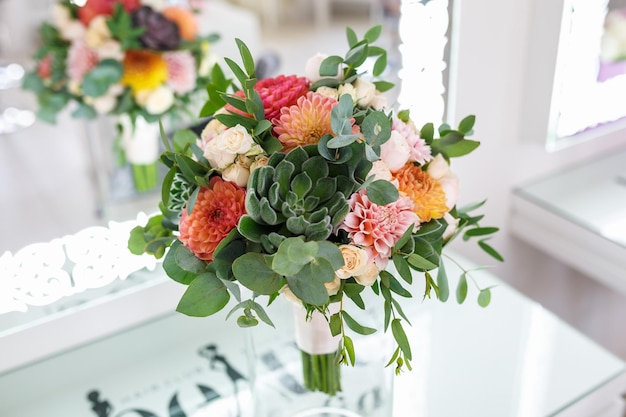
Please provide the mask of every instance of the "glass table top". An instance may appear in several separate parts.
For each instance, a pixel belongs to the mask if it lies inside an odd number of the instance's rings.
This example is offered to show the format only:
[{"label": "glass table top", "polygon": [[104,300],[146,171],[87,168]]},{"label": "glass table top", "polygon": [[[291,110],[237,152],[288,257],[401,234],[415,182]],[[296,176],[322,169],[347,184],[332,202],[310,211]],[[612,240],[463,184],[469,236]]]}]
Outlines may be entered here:
[{"label": "glass table top", "polygon": [[516,194],[579,225],[592,232],[616,244],[626,248],[626,151],[611,154],[590,162],[573,167],[530,184],[519,187],[515,190]]},{"label": "glass table top", "polygon": [[[491,306],[480,308],[476,302],[478,290],[470,284],[468,299],[461,306],[452,298],[444,303],[419,297],[404,300],[403,307],[413,324],[408,330],[414,353],[413,371],[404,373],[395,382],[396,416],[446,417],[459,415],[489,417],[526,416],[552,416],[576,406],[580,401],[605,387],[626,378],[625,363],[583,336],[536,303],[527,299],[484,270],[471,274],[481,288],[493,285]],[[4,417],[38,417],[51,415],[128,417],[219,416],[247,416],[249,399],[246,383],[247,368],[244,349],[245,330],[237,328],[232,318],[225,322],[223,313],[211,318],[197,319],[171,312],[160,314],[107,336],[83,343],[32,363],[0,373],[0,414]],[[136,290],[134,303],[170,304],[173,311],[176,296],[156,298]],[[277,332],[276,345],[264,348],[274,349],[275,357],[281,359],[280,350],[291,344],[291,337]],[[100,316],[90,316],[90,322],[80,324],[86,327],[104,326],[112,311],[103,310]],[[461,270],[452,262],[446,265],[452,289]],[[210,366],[206,354],[208,348],[221,357],[221,366]],[[41,332],[40,345],[65,334]],[[281,304],[267,308],[271,317],[280,315]],[[153,285],[166,287],[166,294],[177,283],[165,281]],[[454,254],[455,259],[468,270],[475,266]],[[420,294],[422,281],[416,277],[414,294]],[[14,346],[13,349],[31,349],[37,346]],[[296,394],[285,401],[298,401]],[[67,334],[82,329],[64,329]],[[263,331],[275,332],[266,326]],[[281,371],[288,372],[285,363]]]}]

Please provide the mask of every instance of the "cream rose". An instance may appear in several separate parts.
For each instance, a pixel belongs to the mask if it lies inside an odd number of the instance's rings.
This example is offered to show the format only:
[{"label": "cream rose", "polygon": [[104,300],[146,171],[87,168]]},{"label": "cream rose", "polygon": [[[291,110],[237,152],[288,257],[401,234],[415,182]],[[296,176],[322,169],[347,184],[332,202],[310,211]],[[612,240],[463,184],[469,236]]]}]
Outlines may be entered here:
[{"label": "cream rose", "polygon": [[376,280],[380,272],[377,266],[374,262],[369,262],[366,266],[366,270],[361,274],[354,277],[357,283],[364,286],[371,286]]},{"label": "cream rose", "polygon": [[111,34],[106,22],[106,19],[104,15],[100,15],[93,18],[89,24],[85,36],[85,41],[88,46],[94,49],[98,48],[105,42],[111,39]]},{"label": "cream rose", "polygon": [[387,181],[392,182],[393,177],[391,172],[385,163],[381,160],[373,161],[372,168],[368,174],[368,176],[374,176],[375,180],[383,180]]},{"label": "cream rose", "polygon": [[220,170],[224,169],[230,165],[233,164],[237,156],[237,154],[225,151],[220,148],[216,138],[208,142],[205,146],[204,151],[204,156],[208,161],[213,168]]},{"label": "cream rose", "polygon": [[447,223],[448,225],[445,230],[442,236],[443,240],[446,241],[452,237],[457,230],[458,228],[459,223],[459,219],[453,217],[450,213],[446,213],[443,218]]},{"label": "cream rose", "polygon": [[390,138],[386,142],[381,145],[381,152],[380,156],[382,160],[392,173],[401,169],[408,161],[411,154],[411,150],[407,141],[399,132],[394,130],[391,134]]},{"label": "cream rose", "polygon": [[357,95],[355,87],[350,83],[345,83],[347,84],[343,84],[338,87],[338,97],[348,94],[352,97],[354,103],[358,102],[357,101]]},{"label": "cream rose", "polygon": [[257,155],[255,158],[254,162],[250,165],[250,173],[251,173],[256,169],[262,166],[268,165],[267,164],[269,157],[265,155]]},{"label": "cream rose", "polygon": [[324,285],[326,289],[329,296],[332,296],[337,294],[341,285],[341,280],[336,274],[335,277],[333,281],[331,282],[324,283]]},{"label": "cream rose", "polygon": [[236,184],[240,187],[246,187],[250,173],[249,169],[244,166],[235,163],[229,166],[222,171],[222,177],[224,180],[232,182]]},{"label": "cream rose", "polygon": [[358,77],[354,84],[356,94],[357,104],[359,107],[364,108],[369,107],[374,98],[376,91],[375,85],[368,81]]},{"label": "cream rose", "polygon": [[206,143],[225,131],[228,127],[222,123],[218,120],[214,118],[210,121],[207,124],[201,133],[201,138],[204,143]]},{"label": "cream rose", "polygon": [[338,91],[337,89],[331,87],[325,86],[320,86],[316,91],[316,93],[322,95],[322,96],[332,98],[336,100],[339,98]]},{"label": "cream rose", "polygon": [[428,165],[427,172],[433,179],[440,183],[446,195],[446,206],[450,209],[455,205],[459,195],[459,182],[458,178],[450,169],[448,164],[441,154],[436,155]]},{"label": "cream rose", "polygon": [[363,274],[366,270],[369,260],[369,256],[365,250],[353,245],[340,245],[339,248],[344,260],[344,266],[334,272],[339,278],[344,279],[354,276]]},{"label": "cream rose", "polygon": [[114,59],[122,62],[124,54],[121,48],[121,44],[113,39],[110,39],[103,42],[95,49],[96,53],[100,59]]},{"label": "cream rose", "polygon": [[337,68],[337,76],[325,77],[320,76],[320,69],[322,62],[329,56],[324,54],[318,53],[307,60],[305,67],[305,76],[311,83],[315,83],[323,78],[331,78],[342,79],[343,75],[339,66],[339,64]]},{"label": "cream rose", "polygon": [[85,28],[82,23],[76,20],[72,20],[64,26],[59,29],[61,37],[66,40],[71,41],[79,41],[83,39],[85,35]]},{"label": "cream rose", "polygon": [[248,152],[255,143],[252,137],[244,127],[240,125],[237,125],[226,130],[216,137],[213,141],[217,141],[217,146],[223,151],[235,154],[244,154]]},{"label": "cream rose", "polygon": [[174,95],[173,91],[169,88],[165,86],[161,86],[152,91],[149,95],[146,102],[145,107],[146,111],[151,114],[156,115],[161,114],[168,110],[172,106],[174,102]]}]

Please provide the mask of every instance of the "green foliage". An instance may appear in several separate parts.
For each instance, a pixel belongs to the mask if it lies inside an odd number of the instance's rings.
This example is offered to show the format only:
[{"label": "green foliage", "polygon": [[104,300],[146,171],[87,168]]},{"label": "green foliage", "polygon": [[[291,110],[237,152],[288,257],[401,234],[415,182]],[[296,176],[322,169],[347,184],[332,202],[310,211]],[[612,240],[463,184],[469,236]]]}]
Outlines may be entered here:
[{"label": "green foliage", "polygon": [[145,28],[141,27],[133,27],[132,20],[130,14],[125,10],[121,3],[115,3],[113,14],[107,21],[107,25],[113,37],[120,40],[120,45],[123,50],[134,49],[140,49],[142,46],[138,38],[145,32]]}]

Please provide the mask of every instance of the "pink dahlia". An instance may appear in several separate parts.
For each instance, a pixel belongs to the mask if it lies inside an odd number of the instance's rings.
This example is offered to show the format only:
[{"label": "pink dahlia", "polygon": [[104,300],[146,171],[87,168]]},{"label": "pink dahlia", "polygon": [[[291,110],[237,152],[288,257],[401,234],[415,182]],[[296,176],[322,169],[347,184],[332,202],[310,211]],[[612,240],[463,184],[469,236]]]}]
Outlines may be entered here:
[{"label": "pink dahlia", "polygon": [[76,81],[82,81],[83,77],[95,67],[98,63],[98,58],[97,53],[82,42],[73,42],[69,49],[67,59],[67,69],[70,79]]},{"label": "pink dahlia", "polygon": [[198,194],[196,202],[190,215],[187,215],[187,209],[183,210],[179,227],[180,235],[178,239],[200,259],[212,262],[214,251],[223,238],[233,229],[237,226],[238,221],[245,212],[245,190],[230,182],[225,181],[219,177],[213,177],[209,183],[209,188],[202,188]]},{"label": "pink dahlia", "polygon": [[[265,115],[265,119],[272,121],[280,115],[280,111],[283,107],[287,107],[295,104],[300,97],[305,95],[309,90],[310,83],[307,79],[303,77],[279,75],[278,77],[264,79],[256,83],[254,87],[261,99],[264,107]],[[239,114],[245,115],[246,114],[229,105],[226,105],[226,110]],[[242,98],[244,95],[243,91],[239,91],[234,94]]]},{"label": "pink dahlia", "polygon": [[299,146],[318,143],[321,137],[327,134],[333,134],[331,126],[331,112],[333,107],[338,104],[337,100],[317,93],[310,92],[305,96],[303,96],[298,99],[296,104],[288,107],[283,107],[279,118],[274,120],[275,127],[274,132],[285,148],[290,149]]},{"label": "pink dahlia", "polygon": [[421,137],[412,124],[408,124],[397,118],[393,118],[392,130],[399,132],[406,140],[410,149],[410,154],[409,161],[418,163],[423,165],[432,159],[431,149]]},{"label": "pink dahlia", "polygon": [[413,202],[407,196],[401,196],[393,203],[383,206],[372,203],[367,197],[365,189],[353,194],[348,201],[350,210],[340,227],[347,232],[353,244],[364,247],[370,257],[376,263],[379,268],[385,268],[391,253],[391,249],[411,225],[419,226],[419,218],[413,210]]},{"label": "pink dahlia", "polygon": [[196,61],[192,54],[188,51],[175,51],[163,53],[163,57],[167,65],[168,77],[167,84],[176,94],[184,94],[194,90],[196,83]]}]

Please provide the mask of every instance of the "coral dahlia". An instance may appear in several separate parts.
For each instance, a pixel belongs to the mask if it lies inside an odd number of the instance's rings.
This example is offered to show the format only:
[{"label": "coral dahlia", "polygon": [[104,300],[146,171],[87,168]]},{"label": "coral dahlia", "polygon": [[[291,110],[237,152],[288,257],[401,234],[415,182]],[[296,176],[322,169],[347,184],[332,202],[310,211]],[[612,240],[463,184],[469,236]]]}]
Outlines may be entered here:
[{"label": "coral dahlia", "polygon": [[420,222],[424,223],[434,219],[442,218],[449,210],[446,204],[446,195],[440,183],[435,180],[426,172],[419,167],[410,162],[393,174],[398,183],[398,188],[400,192],[408,196],[414,202],[414,211],[419,218]]},{"label": "coral dahlia", "polygon": [[209,183],[209,188],[202,188],[199,192],[191,214],[187,215],[187,209],[183,210],[179,227],[180,233],[179,240],[200,259],[212,262],[214,251],[223,238],[233,229],[237,226],[238,221],[245,212],[245,190],[230,182],[225,181],[219,177],[213,177]]},{"label": "coral dahlia", "polygon": [[374,262],[381,269],[385,267],[391,254],[391,249],[411,225],[418,226],[420,221],[413,209],[414,205],[410,198],[402,195],[394,202],[384,206],[380,206],[370,201],[367,196],[365,189],[353,194],[348,201],[350,210],[340,227],[347,232],[354,245],[363,247]]},{"label": "coral dahlia", "polygon": [[122,84],[130,87],[135,92],[143,90],[153,90],[165,82],[168,77],[168,70],[167,63],[163,58],[161,54],[143,50],[130,50],[126,52],[123,61],[123,65],[124,71],[122,79]]}]

